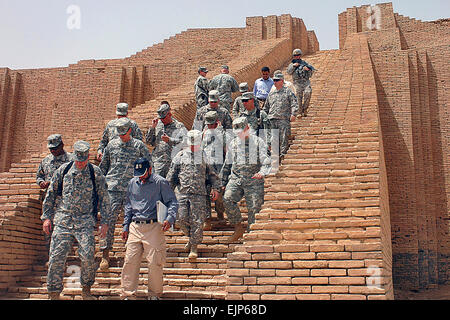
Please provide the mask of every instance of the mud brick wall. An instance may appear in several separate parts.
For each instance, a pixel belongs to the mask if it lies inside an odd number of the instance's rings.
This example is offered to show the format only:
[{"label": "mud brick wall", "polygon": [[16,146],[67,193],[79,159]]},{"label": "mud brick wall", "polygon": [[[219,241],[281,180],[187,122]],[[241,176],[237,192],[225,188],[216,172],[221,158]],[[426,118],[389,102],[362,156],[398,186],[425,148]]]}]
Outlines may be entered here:
[{"label": "mud brick wall", "polygon": [[446,23],[424,22],[394,13],[392,4],[377,4],[380,14],[380,29],[370,30],[370,26],[376,26],[375,20],[371,21],[375,11],[367,6],[350,8],[339,15],[340,48],[344,48],[346,40],[352,33],[363,33],[367,35],[377,87],[381,131],[386,165],[386,180],[389,200],[388,205],[391,215],[394,287],[413,289],[421,289],[435,286],[448,281],[448,258],[448,206],[449,200],[448,175],[444,172],[448,171],[449,150],[446,144],[448,135],[448,99],[445,89],[448,85],[448,76],[439,69],[448,65],[449,35],[450,29]]}]

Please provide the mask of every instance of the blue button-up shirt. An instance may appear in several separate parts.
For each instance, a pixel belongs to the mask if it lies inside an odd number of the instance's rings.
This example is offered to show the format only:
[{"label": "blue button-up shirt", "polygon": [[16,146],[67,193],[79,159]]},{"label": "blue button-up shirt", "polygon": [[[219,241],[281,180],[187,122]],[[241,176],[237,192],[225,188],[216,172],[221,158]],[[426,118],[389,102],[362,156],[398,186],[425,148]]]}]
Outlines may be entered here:
[{"label": "blue button-up shirt", "polygon": [[123,231],[129,231],[129,226],[133,220],[143,221],[142,220],[156,219],[157,215],[156,202],[161,201],[167,208],[167,215],[166,220],[172,225],[175,223],[178,206],[178,202],[174,193],[166,179],[156,174],[152,174],[143,184],[137,176],[131,179],[128,185],[126,200],[124,207],[124,214]]},{"label": "blue button-up shirt", "polygon": [[257,79],[255,82],[253,92],[256,98],[263,99],[267,99],[267,97],[274,83],[273,79],[269,77],[266,81],[262,78]]}]

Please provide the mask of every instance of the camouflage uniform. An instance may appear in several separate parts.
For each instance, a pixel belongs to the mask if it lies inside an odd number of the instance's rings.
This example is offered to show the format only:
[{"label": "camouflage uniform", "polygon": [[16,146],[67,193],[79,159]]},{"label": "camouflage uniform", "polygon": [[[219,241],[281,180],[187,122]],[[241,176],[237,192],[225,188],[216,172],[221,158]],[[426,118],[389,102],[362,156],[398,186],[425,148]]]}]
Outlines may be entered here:
[{"label": "camouflage uniform", "polygon": [[[236,98],[233,104],[232,111],[233,119],[235,119],[239,117],[241,111],[245,110],[245,108],[241,100],[242,100],[242,95],[237,97]],[[249,91],[248,85],[249,84],[245,82],[239,84],[239,92],[242,94]]]},{"label": "camouflage uniform", "polygon": [[[198,109],[208,104],[208,95],[209,89],[208,84],[208,80],[205,76],[199,75],[194,85],[195,95],[197,105],[197,109]],[[198,72],[202,71],[207,72],[207,68],[200,67]]]},{"label": "camouflage uniform", "polygon": [[[292,75],[294,87],[295,87],[296,94],[298,101],[298,105],[302,114],[306,112],[310,102],[312,91],[310,81],[310,77],[312,76],[314,68],[301,59],[302,63],[299,67],[294,67],[294,62],[290,63],[287,69],[288,74]],[[307,71],[302,69],[306,65],[310,70]]]},{"label": "camouflage uniform", "polygon": [[[60,293],[63,289],[63,279],[65,262],[75,239],[79,243],[78,252],[81,262],[81,273],[80,282],[82,286],[91,286],[95,280],[95,243],[94,230],[96,223],[93,213],[93,186],[88,166],[80,171],[74,163],[63,179],[63,172],[70,163],[65,163],[58,168],[52,178],[43,205],[43,213],[41,217],[43,221],[50,219],[54,226],[51,243],[47,282],[48,293],[56,292]],[[98,197],[98,208],[101,214],[101,224],[107,224],[110,218],[110,205],[104,176],[98,166],[92,165],[94,170],[96,189]],[[86,160],[88,155],[81,148],[90,148],[88,143],[78,141],[74,147],[76,160],[80,161],[77,150],[85,154]],[[60,181],[62,181],[62,193],[60,206],[56,206],[57,195]]]},{"label": "camouflage uniform", "polygon": [[[208,104],[197,111],[196,118],[194,122],[193,129],[201,131],[205,128],[205,116],[207,112],[212,111],[216,111],[218,119],[225,130],[232,128],[232,120],[230,114],[228,110],[222,107],[213,108]],[[214,92],[218,92],[216,91],[210,93],[210,101],[215,98]]]},{"label": "camouflage uniform", "polygon": [[[239,117],[243,117],[247,118],[247,121],[249,126],[252,131],[253,134],[258,135],[259,135],[259,129],[263,129],[263,125],[261,117],[261,111],[259,108],[259,104],[255,104],[255,108],[249,111],[243,104],[244,108],[241,112],[239,116]],[[254,103],[257,100],[252,92],[247,92],[242,95],[241,98],[242,101],[249,100],[253,99]]]},{"label": "camouflage uniform", "polygon": [[[226,143],[232,140],[231,134],[225,131],[221,125],[214,129],[205,128],[203,132],[202,145],[202,150],[206,153],[207,159],[213,167],[216,172],[220,173],[225,159]],[[219,217],[223,217],[225,210],[223,203],[223,194],[220,190],[219,198],[215,202],[215,210]],[[206,197],[207,209],[206,219],[211,218],[211,200],[209,195],[211,191],[212,186],[207,183],[207,195]],[[210,123],[211,124],[216,122],[217,118],[217,114],[215,111],[211,111],[206,114],[206,124]]]},{"label": "camouflage uniform", "polygon": [[[110,141],[111,141],[115,138],[119,137],[118,132],[117,134],[116,124],[119,119],[114,119],[109,122],[104,130],[100,143],[98,147],[97,152],[105,153],[104,152],[104,150]],[[134,138],[142,141],[143,139],[143,135],[137,123],[133,120],[129,119],[131,124],[132,131],[131,132],[131,136]]]},{"label": "camouflage uniform", "polygon": [[[103,153],[103,150],[107,147],[108,143],[118,136],[116,125],[117,121],[121,118],[117,118],[110,121],[107,125],[104,131],[98,148],[96,153]],[[143,140],[143,135],[139,127],[135,121],[129,119],[130,121],[132,130],[131,135],[133,137],[140,140]],[[126,103],[118,103],[116,106],[116,115],[119,117],[123,117],[128,115],[128,111],[129,105]]]},{"label": "camouflage uniform", "polygon": [[[165,178],[171,165],[172,159],[183,147],[183,141],[187,133],[185,126],[180,122],[174,119],[171,124],[164,125],[160,120],[155,128],[151,127],[147,133],[146,138],[146,142],[154,147],[152,152],[153,172]],[[160,137],[165,134],[170,137],[169,143],[164,142]]]},{"label": "camouflage uniform", "polygon": [[50,181],[55,171],[63,164],[69,162],[73,160],[73,156],[70,152],[66,152],[61,155],[56,157],[51,154],[47,155],[41,162],[38,168],[36,175],[36,182],[39,186],[41,182],[45,182]]},{"label": "camouflage uniform", "polygon": [[[230,112],[233,101],[232,96],[232,92],[236,92],[239,90],[239,86],[236,80],[230,75],[225,73],[220,74],[215,76],[209,83],[209,90],[215,90],[219,91],[219,98],[222,104],[222,106]],[[224,68],[225,66],[221,67]],[[228,69],[228,67],[225,68]]]},{"label": "camouflage uniform", "polygon": [[[39,186],[43,182],[50,182],[53,175],[58,168],[65,163],[69,162],[73,160],[73,154],[66,152],[63,154],[55,157],[53,154],[49,154],[43,159],[39,165],[36,175],[36,182]],[[62,142],[61,135],[57,134],[48,137],[48,148],[58,147]],[[47,250],[49,252],[50,246],[51,235],[44,234],[44,238]],[[55,200],[55,207],[58,207],[61,199],[58,195]],[[45,197],[46,192],[44,192],[40,198],[42,202]]]},{"label": "camouflage uniform", "polygon": [[[278,130],[279,138],[280,156],[284,156],[286,154],[289,147],[289,137],[291,134],[290,116],[297,116],[298,108],[297,99],[292,91],[288,88],[283,86],[280,90],[276,90],[269,94],[264,106],[264,112],[267,114],[270,130]],[[274,137],[269,137],[271,138],[266,140],[268,145],[272,145]],[[274,78],[283,76],[280,74],[275,74]]]},{"label": "camouflage uniform", "polygon": [[207,195],[206,183],[210,183],[215,190],[220,190],[220,183],[217,174],[213,167],[207,162],[205,153],[200,150],[197,152],[192,152],[188,147],[178,153],[174,159],[168,174],[167,179],[174,190],[178,186],[177,198],[179,206],[177,221],[179,221],[180,227],[185,234],[189,236],[189,243],[195,246],[201,243],[203,238],[203,224],[205,220],[207,210],[205,198]]},{"label": "camouflage uniform", "polygon": [[[242,218],[238,203],[245,196],[248,212],[248,229],[255,220],[255,216],[260,210],[264,202],[264,179],[254,179],[252,178],[257,172],[265,176],[269,174],[271,169],[271,161],[267,154],[267,146],[263,140],[250,132],[249,137],[245,139],[245,142],[238,137],[234,138],[228,147],[225,163],[220,174],[223,185],[229,178],[224,195],[224,204],[230,224],[235,225],[240,224]],[[233,126],[247,126],[247,120],[241,117],[233,121]]]},{"label": "camouflage uniform", "polygon": [[[151,155],[147,147],[142,141],[132,138],[127,142],[123,142],[120,137],[111,140],[105,149],[103,157],[99,166],[106,178],[111,205],[112,218],[108,227],[108,231],[106,239],[106,247],[100,248],[110,250],[113,246],[115,226],[120,211],[123,207],[126,196],[128,183],[133,176],[134,168],[134,162],[139,158],[143,157],[151,160]],[[117,122],[117,128],[119,133],[123,130],[126,132],[125,128],[129,128],[130,125],[127,118],[122,118],[120,122]]]}]

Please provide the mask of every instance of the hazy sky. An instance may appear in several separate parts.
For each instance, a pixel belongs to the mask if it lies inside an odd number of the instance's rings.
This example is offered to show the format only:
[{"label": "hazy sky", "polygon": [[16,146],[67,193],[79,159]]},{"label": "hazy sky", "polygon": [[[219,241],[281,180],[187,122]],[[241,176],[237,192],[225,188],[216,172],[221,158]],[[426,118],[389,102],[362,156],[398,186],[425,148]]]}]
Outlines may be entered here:
[{"label": "hazy sky", "polygon": [[[126,1],[108,0],[41,0],[37,1],[11,0],[0,0],[0,67],[8,67],[14,69],[66,66],[84,59],[99,59],[124,58],[189,28],[245,27],[245,17],[290,14],[294,17],[302,18],[308,30],[315,30],[321,49],[338,49],[338,14],[350,7],[378,3],[373,1],[329,0],[303,1],[299,0],[267,0],[253,1],[237,0],[218,1],[198,0],[180,1],[174,0],[158,1],[130,0]],[[426,21],[450,17],[450,0],[393,0],[394,12]],[[79,12],[68,10],[73,5],[79,8]]]}]

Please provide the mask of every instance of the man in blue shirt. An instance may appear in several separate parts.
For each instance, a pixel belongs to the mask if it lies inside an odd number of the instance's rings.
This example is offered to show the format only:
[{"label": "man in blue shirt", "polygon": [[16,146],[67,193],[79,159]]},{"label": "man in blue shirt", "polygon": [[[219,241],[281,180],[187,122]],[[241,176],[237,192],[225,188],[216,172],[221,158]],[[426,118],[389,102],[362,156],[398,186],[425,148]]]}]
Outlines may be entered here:
[{"label": "man in blue shirt", "polygon": [[262,77],[256,80],[254,86],[253,92],[259,103],[260,109],[262,109],[266,99],[274,83],[273,79],[269,77],[270,71],[269,67],[266,66],[261,69]]},{"label": "man in blue shirt", "polygon": [[[146,258],[148,265],[148,298],[152,300],[158,300],[163,292],[163,268],[166,257],[166,243],[164,234],[175,222],[178,209],[178,203],[175,194],[166,179],[156,174],[152,174],[152,168],[149,161],[145,158],[140,158],[134,164],[134,177],[129,181],[124,211],[124,217],[122,238],[126,243],[126,252],[121,281],[122,291],[120,296],[124,299],[135,299],[139,280],[139,273],[142,256]],[[167,216],[162,224],[157,221],[157,201],[162,202],[167,208]]]}]

